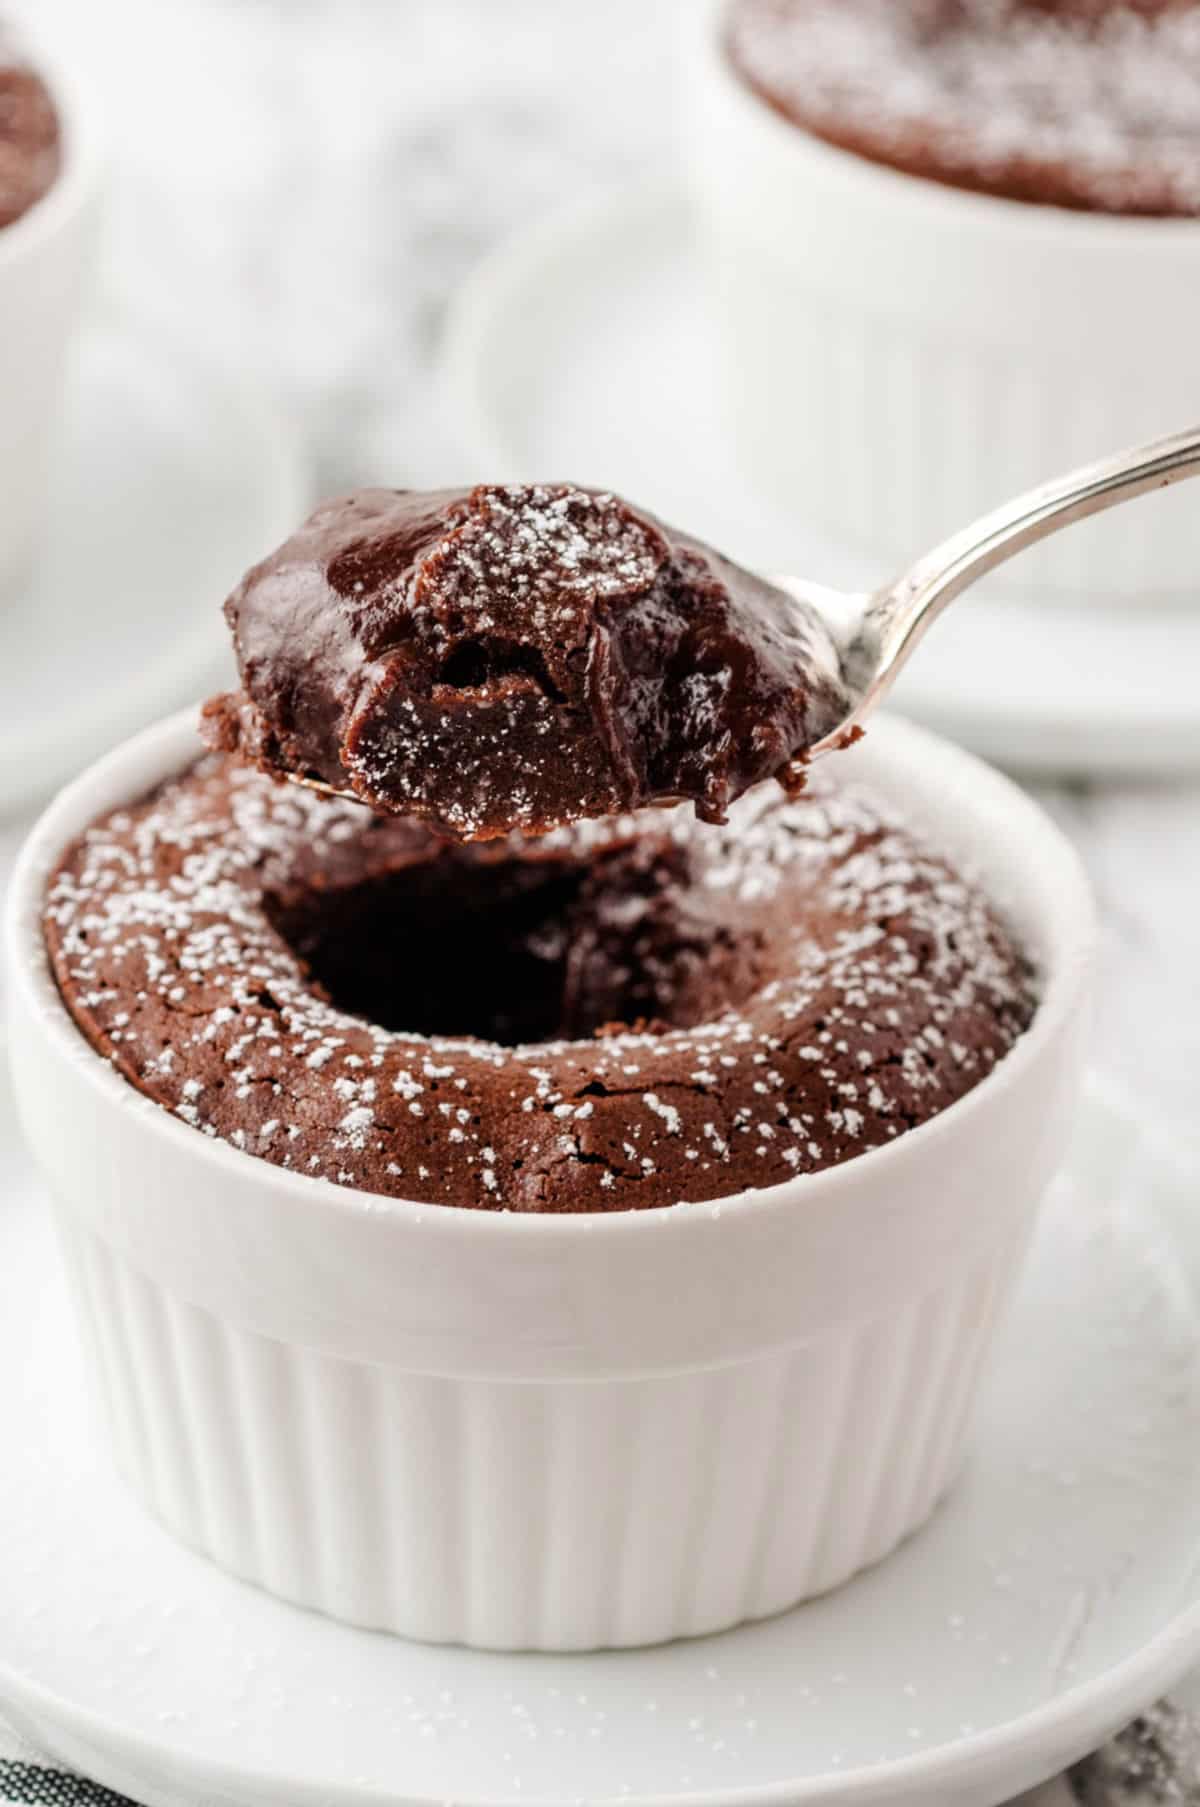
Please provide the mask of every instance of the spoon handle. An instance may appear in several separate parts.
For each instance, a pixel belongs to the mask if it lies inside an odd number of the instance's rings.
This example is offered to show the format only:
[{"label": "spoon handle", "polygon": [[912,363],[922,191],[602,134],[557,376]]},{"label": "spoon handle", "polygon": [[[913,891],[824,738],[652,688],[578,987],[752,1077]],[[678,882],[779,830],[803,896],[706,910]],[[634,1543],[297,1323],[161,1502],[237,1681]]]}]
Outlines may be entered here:
[{"label": "spoon handle", "polygon": [[[855,717],[866,713],[886,690],[924,632],[950,602],[986,573],[1029,546],[1073,523],[1142,494],[1200,474],[1200,428],[1194,428],[1091,464],[1027,492],[986,515],[921,557],[898,581],[875,594],[866,610],[863,651],[873,667],[873,677]],[[1200,588],[1200,568],[1194,573]]]}]

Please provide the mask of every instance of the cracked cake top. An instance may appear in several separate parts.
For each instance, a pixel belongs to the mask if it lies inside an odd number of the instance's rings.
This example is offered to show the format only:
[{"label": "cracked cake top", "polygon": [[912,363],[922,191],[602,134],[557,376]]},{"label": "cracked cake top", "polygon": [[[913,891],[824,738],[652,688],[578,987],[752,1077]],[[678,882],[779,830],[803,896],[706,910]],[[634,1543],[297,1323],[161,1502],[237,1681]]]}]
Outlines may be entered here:
[{"label": "cracked cake top", "polygon": [[132,1084],[188,1125],[281,1166],[372,1192],[453,1205],[538,1211],[593,1211],[718,1198],[840,1163],[928,1119],[982,1080],[1030,1022],[1036,1003],[1032,972],[983,895],[873,793],[822,768],[797,800],[764,790],[738,804],[728,828],[705,827],[684,811],[656,811],[469,847],[447,845],[419,824],[276,783],[225,755],[211,754],[146,797],[101,818],[67,850],[49,884],[44,932],[64,1002],[91,1043]]}]

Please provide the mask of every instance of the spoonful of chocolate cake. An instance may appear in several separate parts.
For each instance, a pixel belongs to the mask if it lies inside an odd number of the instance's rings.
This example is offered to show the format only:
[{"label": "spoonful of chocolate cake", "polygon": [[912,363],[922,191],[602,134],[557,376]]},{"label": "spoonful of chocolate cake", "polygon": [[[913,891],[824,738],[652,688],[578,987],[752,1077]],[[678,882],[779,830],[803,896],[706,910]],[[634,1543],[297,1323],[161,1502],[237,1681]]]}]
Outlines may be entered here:
[{"label": "spoonful of chocolate cake", "polygon": [[286,543],[248,574],[226,605],[242,678],[241,694],[215,699],[204,712],[208,740],[273,772],[354,796],[376,811],[422,818],[448,839],[467,841],[538,831],[659,801],[691,799],[704,819],[720,821],[732,800],[835,730],[853,702],[840,681],[838,651],[815,609],[612,495],[561,484],[432,492],[368,490],[323,505]]},{"label": "spoonful of chocolate cake", "polygon": [[793,578],[763,579],[612,494],[562,484],[498,485],[432,492],[368,489],[324,504],[284,544],[248,573],[226,604],[242,688],[207,703],[202,724],[207,741],[281,777],[358,799],[378,813],[419,817],[449,840],[484,840],[659,803],[691,800],[702,819],[719,822],[739,795],[769,777],[797,790],[810,759],[854,739],[933,619],[972,583],[1022,548],[1089,514],[1200,472],[1200,428],[1085,468],[996,510],[916,562],[898,581],[872,594],[846,595]]}]

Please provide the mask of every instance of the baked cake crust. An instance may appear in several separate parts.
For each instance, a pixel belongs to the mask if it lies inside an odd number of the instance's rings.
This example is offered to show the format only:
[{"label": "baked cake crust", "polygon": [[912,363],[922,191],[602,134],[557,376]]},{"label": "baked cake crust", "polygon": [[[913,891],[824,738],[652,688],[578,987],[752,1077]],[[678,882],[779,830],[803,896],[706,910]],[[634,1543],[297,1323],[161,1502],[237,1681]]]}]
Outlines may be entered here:
[{"label": "baked cake crust", "polygon": [[656,811],[478,847],[448,847],[417,824],[278,784],[227,756],[211,754],[143,799],[100,818],[64,855],[48,886],[44,933],[60,993],[84,1036],[132,1085],[193,1128],[277,1165],[366,1191],[461,1206],[528,1211],[597,1211],[718,1198],[838,1164],[927,1120],[980,1082],[1015,1042],[1036,1009],[1031,969],[984,898],[870,792],[822,767],[796,801],[765,790],[740,803],[728,828],[703,827],[689,812]]}]

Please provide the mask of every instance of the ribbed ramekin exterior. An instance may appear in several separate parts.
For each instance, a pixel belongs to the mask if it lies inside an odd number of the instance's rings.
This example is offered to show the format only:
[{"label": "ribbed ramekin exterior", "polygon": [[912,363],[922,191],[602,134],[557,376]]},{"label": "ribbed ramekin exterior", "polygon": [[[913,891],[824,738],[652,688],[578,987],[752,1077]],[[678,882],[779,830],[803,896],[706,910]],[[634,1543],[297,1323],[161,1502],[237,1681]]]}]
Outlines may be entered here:
[{"label": "ribbed ramekin exterior", "polygon": [[717,1369],[596,1381],[500,1381],[431,1376],[343,1359],[252,1333],[182,1300],[140,1273],[72,1214],[59,1219],[86,1341],[121,1470],[166,1528],[225,1567],[284,1597],[349,1621],[414,1637],[491,1648],[561,1650],[630,1646],[717,1631],[827,1590],[885,1555],[922,1524],[954,1478],[977,1376],[1026,1242],[1032,1207],[971,1263],[885,1317]]},{"label": "ribbed ramekin exterior", "polygon": [[[689,29],[691,82],[686,141],[703,248],[714,294],[724,395],[736,444],[754,481],[801,516],[865,557],[864,580],[891,575],[924,549],[1026,488],[1090,460],[1189,425],[1200,394],[1200,342],[1194,329],[1195,294],[1200,283],[1200,221],[1109,218],[993,199],[918,180],[825,145],[773,113],[732,71],[717,41],[724,0],[703,0]],[[1175,491],[1083,524],[1022,556],[1019,570],[991,582],[1069,600],[1194,602],[1200,558],[1200,512],[1186,491]]]}]

